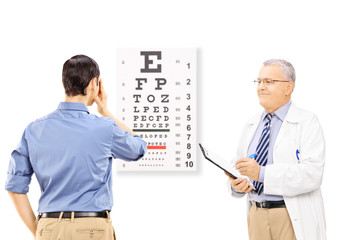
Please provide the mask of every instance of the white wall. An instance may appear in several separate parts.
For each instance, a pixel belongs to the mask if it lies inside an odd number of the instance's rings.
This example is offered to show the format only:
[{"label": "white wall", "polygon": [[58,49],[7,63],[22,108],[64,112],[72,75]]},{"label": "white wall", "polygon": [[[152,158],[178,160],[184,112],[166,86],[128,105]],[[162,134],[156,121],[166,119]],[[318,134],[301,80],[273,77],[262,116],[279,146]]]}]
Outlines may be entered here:
[{"label": "white wall", "polygon": [[[355,221],[359,211],[356,194],[359,169],[358,144],[358,109],[360,84],[358,57],[360,53],[358,27],[360,17],[354,1],[285,1],[189,1],[116,1],[60,1],[56,3],[33,1],[0,2],[0,75],[2,84],[0,138],[0,180],[4,183],[10,154],[17,144],[26,125],[31,121],[52,111],[63,98],[61,79],[62,63],[71,56],[81,53],[91,56],[98,62],[109,97],[109,106],[115,112],[116,47],[198,47],[198,140],[230,160],[234,155],[242,126],[246,119],[259,110],[255,89],[251,82],[256,76],[263,60],[270,58],[284,58],[293,63],[297,72],[297,81],[292,100],[299,106],[311,110],[317,114],[322,124],[327,142],[327,159],[322,189],[325,203],[329,239],[352,239],[356,234],[357,225]],[[247,239],[247,230],[244,199],[231,198],[225,186],[226,178],[223,173],[204,160],[198,152],[199,170],[195,173],[115,173],[113,190],[114,194],[113,222],[119,239]],[[30,233],[22,223],[5,191],[2,190],[0,207],[2,235],[12,239],[31,239]],[[35,176],[30,187],[29,197],[35,211],[39,195],[39,189]],[[92,112],[96,113],[96,107],[91,107]]]}]

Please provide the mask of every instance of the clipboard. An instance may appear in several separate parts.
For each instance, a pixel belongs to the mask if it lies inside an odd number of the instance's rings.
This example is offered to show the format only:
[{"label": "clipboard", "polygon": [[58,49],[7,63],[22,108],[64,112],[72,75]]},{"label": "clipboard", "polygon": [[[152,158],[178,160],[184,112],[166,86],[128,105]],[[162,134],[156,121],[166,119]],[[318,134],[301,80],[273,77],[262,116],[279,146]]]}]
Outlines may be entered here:
[{"label": "clipboard", "polygon": [[219,168],[226,172],[231,176],[236,179],[239,178],[244,178],[248,180],[250,184],[249,185],[249,186],[253,186],[251,179],[249,177],[242,175],[236,170],[234,166],[233,166],[227,161],[222,158],[215,153],[206,149],[199,143],[200,148],[205,158],[206,159],[213,164]]}]

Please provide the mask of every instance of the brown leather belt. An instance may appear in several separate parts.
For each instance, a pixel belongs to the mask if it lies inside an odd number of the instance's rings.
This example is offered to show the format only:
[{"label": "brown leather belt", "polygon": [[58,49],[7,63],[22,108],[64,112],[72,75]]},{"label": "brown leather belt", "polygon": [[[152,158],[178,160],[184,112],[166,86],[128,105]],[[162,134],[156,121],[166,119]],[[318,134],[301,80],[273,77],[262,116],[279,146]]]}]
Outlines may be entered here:
[{"label": "brown leather belt", "polygon": [[[105,210],[104,212],[74,212],[74,218],[93,217],[109,218],[108,217],[108,215]],[[48,212],[44,213],[40,213],[38,216],[38,219],[43,218],[59,218],[61,213],[62,212]],[[63,212],[62,218],[71,218],[71,213],[73,212]]]}]

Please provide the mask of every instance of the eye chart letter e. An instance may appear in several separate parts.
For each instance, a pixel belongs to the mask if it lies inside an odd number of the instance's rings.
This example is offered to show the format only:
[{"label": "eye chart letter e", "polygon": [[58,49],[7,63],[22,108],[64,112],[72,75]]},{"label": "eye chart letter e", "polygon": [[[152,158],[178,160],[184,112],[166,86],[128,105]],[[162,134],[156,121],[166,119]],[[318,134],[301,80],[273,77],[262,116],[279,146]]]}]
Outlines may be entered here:
[{"label": "eye chart letter e", "polygon": [[120,48],[117,52],[117,114],[120,119],[139,136],[147,142],[147,154],[137,162],[117,161],[117,171],[193,171],[197,170],[196,153],[196,66],[197,59],[196,48],[175,48],[153,49]]}]

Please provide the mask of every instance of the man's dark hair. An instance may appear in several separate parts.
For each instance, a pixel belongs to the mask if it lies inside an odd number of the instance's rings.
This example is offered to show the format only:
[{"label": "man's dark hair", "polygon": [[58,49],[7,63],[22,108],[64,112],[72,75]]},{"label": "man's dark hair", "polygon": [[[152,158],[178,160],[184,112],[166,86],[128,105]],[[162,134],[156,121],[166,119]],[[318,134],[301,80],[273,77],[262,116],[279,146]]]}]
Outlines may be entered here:
[{"label": "man's dark hair", "polygon": [[63,66],[62,76],[62,80],[66,95],[71,96],[82,95],[86,95],[85,89],[93,78],[97,78],[97,84],[99,80],[100,71],[97,63],[91,58],[87,56],[83,55],[76,55],[66,61]]}]

